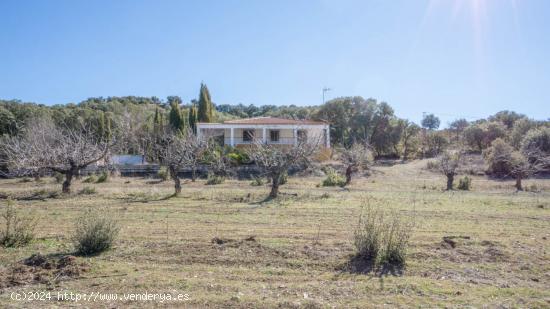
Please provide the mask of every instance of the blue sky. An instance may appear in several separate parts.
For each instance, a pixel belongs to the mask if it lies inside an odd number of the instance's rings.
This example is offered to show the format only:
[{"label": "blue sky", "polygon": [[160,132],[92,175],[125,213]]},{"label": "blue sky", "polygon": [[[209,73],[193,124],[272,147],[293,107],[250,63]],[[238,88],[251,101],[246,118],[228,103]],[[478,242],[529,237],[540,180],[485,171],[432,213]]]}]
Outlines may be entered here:
[{"label": "blue sky", "polygon": [[445,123],[461,116],[473,120],[506,109],[518,111],[536,119],[550,118],[550,0],[402,0],[314,1],[297,0],[155,1],[125,0],[109,1],[19,1],[2,0],[0,6],[0,98],[51,104],[77,102],[92,96],[115,96],[132,95],[164,97],[177,94],[187,101],[197,96],[201,80],[207,84],[216,103],[317,105],[322,101],[321,89],[324,85],[332,88],[327,97],[359,95],[385,101],[392,105],[398,115],[419,122],[423,112],[434,112]]}]

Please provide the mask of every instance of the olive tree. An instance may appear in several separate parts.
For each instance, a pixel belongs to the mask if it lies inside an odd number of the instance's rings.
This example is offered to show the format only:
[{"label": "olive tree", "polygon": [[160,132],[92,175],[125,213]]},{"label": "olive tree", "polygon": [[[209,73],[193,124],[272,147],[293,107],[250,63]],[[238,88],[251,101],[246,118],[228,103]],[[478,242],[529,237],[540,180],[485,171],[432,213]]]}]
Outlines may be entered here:
[{"label": "olive tree", "polygon": [[461,161],[461,152],[456,150],[449,150],[442,153],[438,160],[438,167],[441,173],[447,177],[447,185],[446,189],[451,191],[453,187],[454,177],[459,166]]},{"label": "olive tree", "polygon": [[352,180],[352,175],[362,169],[367,169],[369,165],[372,161],[372,153],[368,145],[359,143],[355,143],[350,147],[341,151],[340,157],[340,161],[344,164],[345,168],[345,174],[346,180],[345,185],[349,185]]},{"label": "olive tree", "polygon": [[73,177],[79,174],[80,170],[104,158],[107,154],[112,144],[107,140],[97,136],[90,128],[83,126],[77,130],[55,126],[52,122],[44,121],[38,121],[31,124],[24,129],[22,135],[6,138],[1,144],[0,148],[7,165],[11,174],[19,176],[28,175],[36,175],[39,171],[47,170],[63,174],[65,178],[61,188],[64,193],[69,193]]},{"label": "olive tree", "polygon": [[523,191],[522,180],[532,175],[546,170],[550,165],[550,155],[541,145],[529,143],[529,139],[525,138],[521,151],[516,150],[502,139],[497,139],[493,141],[490,147],[485,151],[484,156],[488,166],[488,171],[492,174],[503,177],[513,177],[516,181],[515,186],[518,191]]},{"label": "olive tree", "polygon": [[300,140],[294,145],[277,145],[264,143],[260,140],[255,141],[247,151],[248,155],[255,163],[271,180],[271,190],[269,196],[271,198],[277,198],[279,191],[279,187],[282,176],[287,173],[290,167],[298,165],[307,166],[311,163],[312,158],[319,148],[319,143],[320,139],[315,137],[308,137],[308,140]]}]

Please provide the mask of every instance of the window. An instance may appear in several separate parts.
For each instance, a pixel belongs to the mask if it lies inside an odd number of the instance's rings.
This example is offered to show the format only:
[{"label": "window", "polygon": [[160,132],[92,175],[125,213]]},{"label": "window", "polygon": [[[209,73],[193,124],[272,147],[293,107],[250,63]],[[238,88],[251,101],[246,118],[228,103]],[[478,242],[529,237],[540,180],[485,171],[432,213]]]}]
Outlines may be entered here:
[{"label": "window", "polygon": [[270,141],[274,142],[278,142],[279,140],[279,130],[270,130]]},{"label": "window", "polygon": [[243,141],[248,142],[249,142],[253,141],[254,137],[254,130],[243,130]]},{"label": "window", "polygon": [[298,130],[297,132],[297,136],[298,142],[306,142],[307,140],[307,131],[305,130]]}]

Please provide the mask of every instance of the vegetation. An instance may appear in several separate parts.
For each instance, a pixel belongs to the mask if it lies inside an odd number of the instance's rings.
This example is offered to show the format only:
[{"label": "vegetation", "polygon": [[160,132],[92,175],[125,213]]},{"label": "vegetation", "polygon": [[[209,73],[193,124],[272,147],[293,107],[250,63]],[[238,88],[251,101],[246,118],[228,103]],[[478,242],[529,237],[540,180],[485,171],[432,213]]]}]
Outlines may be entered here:
[{"label": "vegetation", "polygon": [[12,200],[8,199],[6,202],[6,206],[1,216],[3,220],[0,232],[0,245],[3,247],[18,247],[28,245],[34,238],[34,232],[38,221],[36,217],[21,214],[20,210],[16,206]]},{"label": "vegetation", "polygon": [[[440,191],[442,175],[424,169],[427,159],[389,165],[374,164],[369,178],[356,176],[351,190],[317,186],[326,176],[291,176],[289,184],[281,188],[286,194],[271,202],[263,202],[271,188],[249,186],[249,180],[227,179],[223,186],[204,186],[204,181],[190,182],[181,197],[165,199],[173,193],[173,182],[151,184],[149,179],[119,177],[95,186],[102,194],[20,201],[21,210],[49,220],[47,224],[36,225],[36,239],[23,248],[0,250],[1,278],[11,278],[11,266],[37,252],[47,256],[56,256],[67,251],[75,220],[81,216],[84,209],[97,209],[99,205],[113,211],[103,216],[116,219],[123,228],[114,242],[116,249],[108,251],[101,256],[77,260],[90,263],[91,270],[79,280],[64,277],[60,283],[65,289],[90,293],[100,285],[109,290],[124,291],[132,281],[151,290],[168,290],[182,286],[192,297],[185,305],[203,307],[258,307],[287,307],[308,301],[315,306],[364,307],[365,302],[375,306],[415,307],[420,303],[433,308],[459,303],[477,307],[490,306],[512,307],[521,301],[525,307],[545,307],[549,294],[543,270],[546,265],[543,237],[547,232],[550,184],[548,179],[524,179],[525,188],[536,188],[537,192],[514,192],[514,178],[495,181],[482,175],[469,175],[475,184],[472,190],[454,194]],[[357,252],[352,239],[365,199],[375,209],[384,210],[390,220],[392,212],[419,220],[406,248],[406,268],[395,276],[389,273],[350,274],[346,266]],[[0,193],[24,199],[37,186],[48,191],[57,188],[53,180],[46,178],[40,183],[19,184],[16,179],[0,179]],[[0,307],[14,306],[8,292],[0,295]],[[59,304],[55,302],[29,302],[24,306],[32,308]],[[28,288],[41,289],[42,284],[31,280]],[[87,185],[75,181],[75,192]],[[211,243],[214,236],[219,237],[224,244]],[[225,290],[219,292],[221,281]]]},{"label": "vegetation", "polygon": [[213,105],[208,88],[205,84],[201,83],[198,104],[197,118],[199,122],[214,122],[214,117],[213,113],[214,109]]},{"label": "vegetation", "polygon": [[223,183],[225,180],[226,179],[222,176],[217,175],[213,173],[209,173],[207,176],[206,186],[207,185],[215,185]]},{"label": "vegetation", "polygon": [[[120,230],[113,218],[124,222],[125,230],[119,232],[125,241],[105,259],[89,258],[97,275],[83,280],[63,281],[68,289],[85,291],[91,285],[105,284],[110,289],[123,290],[129,283],[164,290],[180,287],[193,294],[189,306],[236,307],[301,307],[362,307],[367,300],[374,305],[441,307],[451,302],[479,306],[512,307],[518,303],[526,307],[544,307],[549,296],[541,270],[545,268],[544,240],[533,236],[546,233],[549,181],[529,177],[549,171],[550,122],[534,120],[508,110],[471,122],[459,118],[443,130],[436,115],[428,114],[419,125],[397,117],[389,104],[359,97],[339,97],[320,106],[300,107],[294,106],[214,105],[204,83],[196,100],[186,103],[174,95],[166,99],[131,97],[92,98],[78,104],[46,106],[16,101],[0,101],[0,171],[10,176],[47,177],[54,173],[68,193],[72,185],[81,194],[57,196],[53,181],[34,181],[30,178],[0,180],[0,200],[17,199],[32,213],[48,217],[50,224],[36,229],[40,237],[31,243],[35,224],[7,206],[3,221],[8,222],[0,235],[4,246],[23,246],[27,248],[0,251],[1,265],[11,265],[27,256],[30,250],[54,255],[64,251],[74,217],[78,217],[73,238],[77,254],[92,255],[110,249]],[[216,121],[247,116],[272,116],[329,121],[332,144],[340,150],[330,163],[345,171],[346,178],[326,166],[326,178],[307,176],[290,179],[282,197],[278,189],[288,181],[288,171],[303,171],[312,165],[319,143],[309,142],[286,148],[257,143],[245,151],[198,140],[195,129],[197,121]],[[115,153],[139,154],[162,166],[158,178],[173,180],[172,194],[170,184],[142,179],[108,179],[108,172],[89,178],[95,187],[72,181],[86,167]],[[447,190],[451,190],[457,175],[486,163],[490,176],[502,178],[498,182],[476,173],[460,178],[457,188],[468,192],[452,194],[440,192],[441,173],[447,178]],[[232,166],[253,163],[261,170],[262,177],[250,183],[231,178]],[[187,182],[184,195],[178,174],[183,169],[195,171],[200,164],[209,170],[207,181]],[[393,265],[403,271],[375,280],[345,272],[381,270]],[[0,289],[17,281],[3,279],[18,272],[6,267],[0,269]],[[95,212],[80,213],[82,208],[94,209],[99,203],[117,211],[117,215]],[[418,216],[425,222],[412,237],[413,218]],[[355,175],[363,169],[372,169],[368,179]],[[116,272],[124,272],[124,280],[107,279]],[[329,188],[349,184],[353,180],[353,189]],[[263,186],[266,175],[272,184],[268,190]],[[348,224],[360,217],[356,230]],[[511,192],[513,185],[519,192],[525,187],[530,193]],[[9,301],[0,295],[0,306]],[[359,268],[356,262],[375,268]],[[361,211],[365,198],[370,203]],[[222,182],[224,186],[203,186]],[[435,158],[430,161],[413,159]]]},{"label": "vegetation", "polygon": [[73,239],[76,253],[80,255],[94,255],[105,251],[111,248],[119,232],[119,227],[117,222],[105,214],[98,211],[92,211],[90,210],[85,212],[77,219],[73,236]]},{"label": "vegetation", "polygon": [[471,178],[467,176],[465,176],[459,179],[459,183],[457,188],[460,190],[469,191],[471,188]]},{"label": "vegetation", "polygon": [[271,180],[271,191],[268,198],[277,198],[279,191],[279,186],[285,183],[289,168],[293,166],[308,166],[312,157],[318,149],[318,143],[314,141],[305,142],[301,141],[297,144],[287,148],[278,147],[271,144],[265,144],[260,141],[256,141],[249,150],[248,155],[255,163]]},{"label": "vegetation", "polygon": [[461,157],[462,155],[460,151],[453,150],[455,151],[447,151],[443,153],[440,157],[437,162],[440,172],[447,177],[447,183],[446,190],[452,190],[453,188],[454,177],[461,162]]},{"label": "vegetation", "polygon": [[354,243],[356,250],[356,257],[364,261],[368,265],[370,264],[374,266],[381,265],[388,265],[401,267],[405,266],[407,249],[408,243],[412,233],[413,224],[411,220],[407,221],[396,212],[388,212],[382,209],[374,208],[367,204],[360,217],[358,226],[354,233]]},{"label": "vegetation", "polygon": [[322,182],[322,186],[338,186],[342,187],[346,185],[346,179],[341,175],[334,169],[330,167],[325,167],[324,170],[326,177]]}]

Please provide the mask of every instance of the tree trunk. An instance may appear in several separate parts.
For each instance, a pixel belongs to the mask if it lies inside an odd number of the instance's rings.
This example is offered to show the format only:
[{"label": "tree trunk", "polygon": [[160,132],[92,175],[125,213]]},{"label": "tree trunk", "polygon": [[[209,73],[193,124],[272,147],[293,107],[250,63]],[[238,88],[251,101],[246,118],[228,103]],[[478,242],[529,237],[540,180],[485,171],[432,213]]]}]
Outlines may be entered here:
[{"label": "tree trunk", "polygon": [[452,190],[453,188],[454,175],[453,174],[449,174],[445,176],[447,176],[447,190]]},{"label": "tree trunk", "polygon": [[350,165],[346,168],[345,177],[346,175],[346,180],[345,185],[349,185],[351,182],[352,181],[353,167],[354,166]]},{"label": "tree trunk", "polygon": [[177,171],[175,167],[170,167],[169,169],[171,178],[172,178],[174,182],[175,194],[176,196],[180,194],[181,192],[181,183],[179,178],[177,174]]},{"label": "tree trunk", "polygon": [[195,182],[196,178],[196,169],[194,166],[192,169],[192,182]]},{"label": "tree trunk", "polygon": [[74,171],[70,170],[69,171],[65,173],[65,180],[62,185],[62,192],[65,193],[70,193],[70,188],[72,180],[74,173]]},{"label": "tree trunk", "polygon": [[271,191],[269,195],[270,198],[277,198],[279,189],[280,177],[280,175],[279,174],[272,176],[272,182]]},{"label": "tree trunk", "polygon": [[523,191],[522,182],[522,177],[518,175],[517,177],[516,175],[516,182],[515,186],[518,191]]}]

